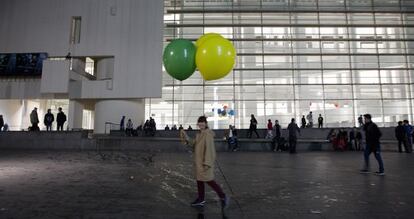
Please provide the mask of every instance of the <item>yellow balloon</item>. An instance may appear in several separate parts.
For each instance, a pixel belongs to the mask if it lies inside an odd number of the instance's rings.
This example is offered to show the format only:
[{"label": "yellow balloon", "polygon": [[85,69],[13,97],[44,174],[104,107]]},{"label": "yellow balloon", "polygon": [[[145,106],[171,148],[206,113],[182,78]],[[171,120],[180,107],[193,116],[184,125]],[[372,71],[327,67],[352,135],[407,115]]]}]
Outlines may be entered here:
[{"label": "yellow balloon", "polygon": [[222,78],[226,76],[232,69],[235,63],[236,51],[234,47],[230,41],[224,38],[220,37],[212,37],[204,42],[197,50],[196,55],[196,65],[201,74],[205,80],[214,80]]},{"label": "yellow balloon", "polygon": [[203,43],[212,38],[218,37],[223,38],[220,34],[214,33],[209,33],[202,35],[196,42],[195,44],[197,48],[200,47]]}]

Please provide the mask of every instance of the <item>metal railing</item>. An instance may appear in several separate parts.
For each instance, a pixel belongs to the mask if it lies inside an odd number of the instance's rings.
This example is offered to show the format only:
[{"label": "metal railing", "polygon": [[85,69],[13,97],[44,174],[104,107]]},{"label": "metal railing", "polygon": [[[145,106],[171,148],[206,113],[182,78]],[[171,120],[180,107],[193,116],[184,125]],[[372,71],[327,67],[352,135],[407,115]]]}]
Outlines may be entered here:
[{"label": "metal railing", "polygon": [[[105,122],[105,132],[103,133],[108,134],[110,134],[111,130],[115,130],[117,126],[118,131],[119,129],[120,131],[120,124],[116,123],[109,122]],[[109,128],[109,133],[108,130],[108,126]]]}]

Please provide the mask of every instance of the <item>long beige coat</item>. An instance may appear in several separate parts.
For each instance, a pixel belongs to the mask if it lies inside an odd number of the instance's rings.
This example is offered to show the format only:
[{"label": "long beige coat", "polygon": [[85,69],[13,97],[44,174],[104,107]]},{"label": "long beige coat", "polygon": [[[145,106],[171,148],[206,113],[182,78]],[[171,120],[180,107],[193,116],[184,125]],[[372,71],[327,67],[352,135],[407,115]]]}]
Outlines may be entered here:
[{"label": "long beige coat", "polygon": [[214,137],[215,135],[213,131],[209,129],[206,129],[201,131],[197,134],[195,139],[191,139],[188,141],[190,146],[194,147],[194,165],[195,175],[197,180],[206,182],[209,181],[214,180],[214,166],[216,157],[216,153],[214,141]]}]

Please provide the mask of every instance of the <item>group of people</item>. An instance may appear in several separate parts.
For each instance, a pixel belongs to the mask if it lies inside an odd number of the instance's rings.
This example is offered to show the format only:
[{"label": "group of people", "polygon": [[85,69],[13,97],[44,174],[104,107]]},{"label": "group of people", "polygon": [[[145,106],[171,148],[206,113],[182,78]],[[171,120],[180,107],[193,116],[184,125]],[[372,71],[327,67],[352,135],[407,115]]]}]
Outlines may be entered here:
[{"label": "group of people", "polygon": [[398,142],[398,150],[401,154],[403,152],[402,150],[402,146],[403,144],[406,153],[411,153],[412,151],[412,147],[414,136],[413,127],[410,125],[408,120],[403,120],[405,121],[400,121],[399,120],[398,125],[395,129],[395,137],[397,138]]},{"label": "group of people", "polygon": [[145,123],[140,125],[135,129],[132,121],[129,117],[125,126],[125,116],[123,116],[121,117],[120,126],[120,131],[125,131],[125,134],[128,136],[138,135],[138,131],[144,131],[146,137],[147,136],[155,136],[156,130],[156,124],[155,120],[151,117],[145,121]]},{"label": "group of people", "polygon": [[[181,123],[177,129],[177,127],[174,123],[173,126],[170,128],[167,124],[164,129],[166,131],[172,130],[173,131],[180,130],[184,130],[184,128]],[[192,128],[190,124],[187,129],[188,130],[190,131],[194,129]]]},{"label": "group of people", "polygon": [[[27,129],[30,131],[40,131],[40,129],[39,125],[40,121],[38,116],[37,107],[34,107],[30,114],[30,120],[31,126]],[[46,114],[44,116],[43,123],[46,128],[46,131],[52,131],[53,129],[53,124],[55,121],[55,117],[53,113],[52,114],[51,109],[48,109]],[[61,107],[60,108],[59,106],[57,116],[56,114],[57,131],[63,131],[63,127],[65,123],[67,120],[67,118],[63,111]],[[6,131],[10,130],[8,124],[4,122],[4,120],[3,115],[0,115],[0,131]]]},{"label": "group of people", "polygon": [[[34,107],[34,108],[30,114],[30,120],[31,126],[29,127],[29,131],[40,131],[39,125],[39,119],[37,111],[37,107]],[[53,113],[52,114],[51,109],[48,109],[46,115],[45,113],[43,122],[46,128],[46,131],[52,131],[53,124],[55,121],[55,117]],[[61,107],[60,108],[59,106],[58,111],[56,118],[57,127],[57,131],[63,131],[63,126],[64,124],[67,120],[67,118],[63,111]]]},{"label": "group of people", "polygon": [[[275,120],[275,123],[273,124],[271,119],[269,119],[267,125],[267,132],[265,138],[267,139],[271,139],[271,150],[276,152],[277,151],[281,151],[286,150],[286,141],[281,135],[282,131],[282,127],[280,125],[278,120]],[[300,128],[296,123],[296,119],[292,118],[290,123],[287,128],[289,135],[289,145],[290,153],[296,153],[297,136],[300,134]],[[237,136],[237,131],[235,126],[230,125],[228,130],[226,130],[225,134],[228,144],[230,150],[235,151],[239,149],[238,145]],[[253,114],[251,114],[250,124],[249,129],[247,133],[247,137],[251,138],[253,133],[255,133],[257,138],[261,138],[260,137],[257,131],[257,120]]]},{"label": "group of people", "polygon": [[348,131],[345,129],[331,129],[329,133],[327,138],[332,144],[334,150],[337,151],[354,150],[358,151],[362,150],[362,134],[360,130],[356,127],[353,127],[348,134]]},{"label": "group of people", "polygon": [[122,117],[120,123],[120,129],[121,131],[125,131],[125,134],[128,136],[132,136],[133,134],[133,132],[134,128],[132,120],[129,118],[126,124],[126,127],[125,124],[125,118],[127,117],[123,116]]},{"label": "group of people", "polygon": [[[305,119],[305,115],[302,115],[301,124],[301,128],[313,128],[313,115],[311,110]],[[323,125],[324,119],[321,114],[319,114],[318,119],[318,128],[323,128]]]}]

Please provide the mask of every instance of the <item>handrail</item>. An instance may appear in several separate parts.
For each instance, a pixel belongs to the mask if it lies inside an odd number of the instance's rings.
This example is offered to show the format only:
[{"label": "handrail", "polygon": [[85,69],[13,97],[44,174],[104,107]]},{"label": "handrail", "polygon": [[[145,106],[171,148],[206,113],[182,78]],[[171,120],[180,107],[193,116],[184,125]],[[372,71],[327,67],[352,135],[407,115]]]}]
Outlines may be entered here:
[{"label": "handrail", "polygon": [[105,122],[105,126],[104,129],[105,129],[104,133],[107,134],[107,127],[109,124],[109,134],[111,130],[111,126],[114,125],[120,126],[121,124],[110,122]]}]

